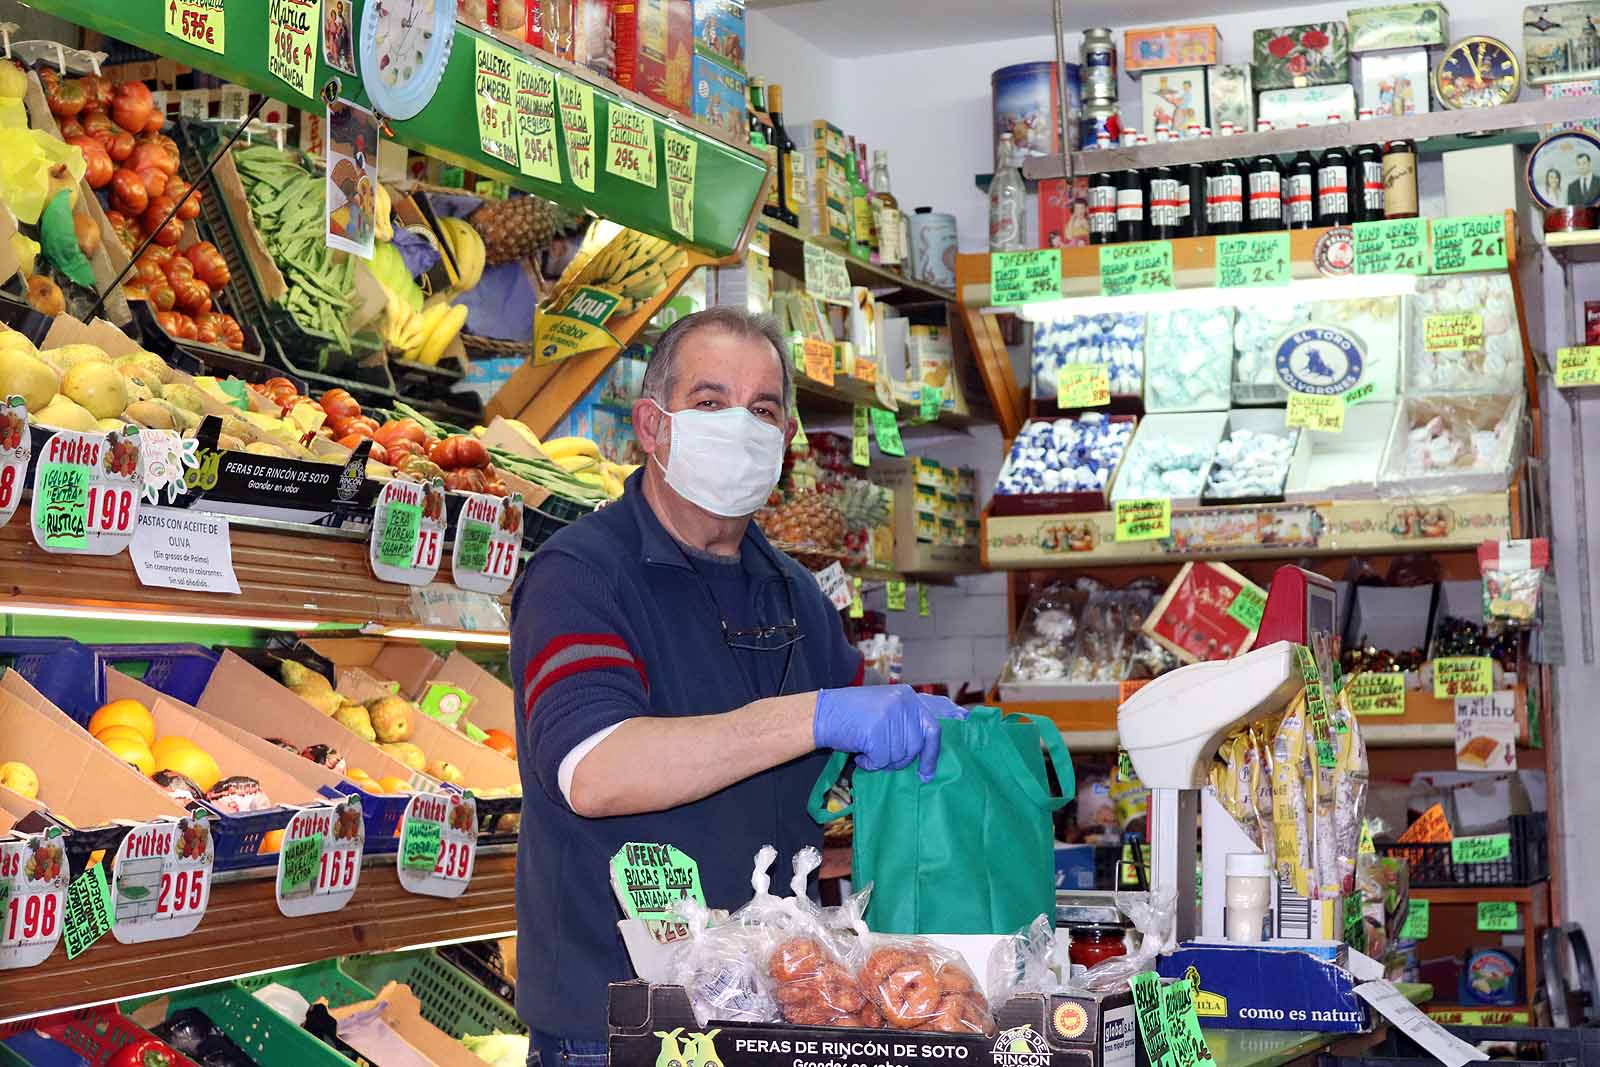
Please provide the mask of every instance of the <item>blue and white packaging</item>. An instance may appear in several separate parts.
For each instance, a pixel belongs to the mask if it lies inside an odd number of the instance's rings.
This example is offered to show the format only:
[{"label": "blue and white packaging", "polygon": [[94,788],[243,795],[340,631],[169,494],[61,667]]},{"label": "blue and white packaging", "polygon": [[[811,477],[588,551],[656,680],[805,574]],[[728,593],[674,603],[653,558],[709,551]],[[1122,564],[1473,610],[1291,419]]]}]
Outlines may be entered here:
[{"label": "blue and white packaging", "polygon": [[1354,994],[1355,980],[1349,971],[1308,951],[1286,950],[1287,946],[1269,947],[1236,944],[1186,942],[1170,955],[1158,958],[1158,971],[1163,977],[1188,980],[1196,985],[1195,1004],[1203,1027],[1359,1033],[1372,1029],[1369,1008]]}]

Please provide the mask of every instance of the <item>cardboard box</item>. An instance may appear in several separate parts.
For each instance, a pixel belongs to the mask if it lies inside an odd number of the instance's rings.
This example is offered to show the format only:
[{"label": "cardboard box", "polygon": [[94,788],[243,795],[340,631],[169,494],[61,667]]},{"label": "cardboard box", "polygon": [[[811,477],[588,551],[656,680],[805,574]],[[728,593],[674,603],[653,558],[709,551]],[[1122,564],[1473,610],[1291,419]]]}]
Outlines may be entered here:
[{"label": "cardboard box", "polygon": [[440,1030],[423,1018],[421,1003],[408,986],[390,981],[373,999],[334,1009],[330,1012],[339,1023],[339,1037],[370,1062],[415,1067],[426,1064],[436,1067],[487,1067],[485,1061],[471,1053],[457,1038]]},{"label": "cardboard box", "polygon": [[697,51],[692,63],[692,115],[702,119],[733,139],[747,138],[747,82],[745,76],[705,57]]},{"label": "cardboard box", "polygon": [[1254,31],[1252,57],[1256,87],[1260,90],[1335,84],[1349,81],[1349,52],[1347,28],[1343,20],[1258,29]]},{"label": "cardboard box", "polygon": [[[1405,396],[1399,406],[1379,480],[1379,492],[1425,495],[1504,491],[1522,455],[1523,435],[1521,424],[1525,397],[1521,394]],[[1410,429],[1428,423],[1435,415],[1479,431],[1492,430],[1498,425],[1508,426],[1500,452],[1484,468],[1467,471],[1448,469],[1421,471],[1409,470],[1406,462]],[[1437,509],[1421,507],[1424,537],[1432,520],[1427,513]]]},{"label": "cardboard box", "polygon": [[635,90],[672,109],[686,113],[691,111],[690,87],[693,47],[693,16],[691,0],[622,0],[615,5],[613,34],[617,56],[617,81],[622,87]]},{"label": "cardboard box", "polygon": [[949,518],[940,514],[939,489],[926,485],[918,485],[919,470],[924,478],[931,467],[918,457],[901,458],[881,457],[875,461],[869,473],[871,481],[892,490],[894,498],[894,569],[902,573],[971,573],[979,568],[978,546],[964,544],[965,537],[940,539],[940,520]]},{"label": "cardboard box", "polygon": [[1157,958],[1157,970],[1164,978],[1197,980],[1196,1005],[1202,1026],[1244,1029],[1361,1033],[1372,1029],[1367,1004],[1354,995],[1355,978],[1341,967],[1302,951],[1265,951],[1249,945],[1203,944],[1191,942],[1180,944],[1174,953]]},{"label": "cardboard box", "polygon": [[420,645],[390,641],[379,638],[315,638],[302,640],[301,644],[334,664],[336,668],[359,669],[373,681],[393,681],[399,683],[401,693],[413,699],[424,688],[426,683],[443,665],[441,658]]},{"label": "cardboard box", "polygon": [[[1221,52],[1221,35],[1213,24],[1171,26],[1128,30],[1124,32],[1124,67],[1129,73],[1212,64],[1217,62]],[[1147,113],[1146,125],[1153,128]]]},{"label": "cardboard box", "polygon": [[1442,3],[1422,2],[1347,10],[1350,52],[1359,53],[1395,48],[1442,46],[1450,40],[1448,14]]},{"label": "cardboard box", "polygon": [[1355,64],[1359,72],[1357,80],[1360,87],[1360,106],[1372,110],[1375,117],[1398,116],[1428,112],[1431,106],[1429,54],[1425,47],[1370,53],[1357,57]]},{"label": "cardboard box", "polygon": [[453,651],[430,681],[450,684],[466,691],[474,698],[465,715],[465,719],[481,729],[498,729],[514,736],[517,728],[517,715],[514,690],[459,651]]},{"label": "cardboard box", "polygon": [[740,74],[745,73],[746,25],[744,0],[693,0],[693,41],[696,54],[715,61]]},{"label": "cardboard box", "polygon": [[1276,129],[1293,129],[1300,121],[1312,126],[1327,125],[1329,114],[1337,114],[1342,122],[1353,122],[1357,114],[1355,89],[1350,83],[1269,90],[1259,93],[1257,104],[1258,117],[1270,121]]}]

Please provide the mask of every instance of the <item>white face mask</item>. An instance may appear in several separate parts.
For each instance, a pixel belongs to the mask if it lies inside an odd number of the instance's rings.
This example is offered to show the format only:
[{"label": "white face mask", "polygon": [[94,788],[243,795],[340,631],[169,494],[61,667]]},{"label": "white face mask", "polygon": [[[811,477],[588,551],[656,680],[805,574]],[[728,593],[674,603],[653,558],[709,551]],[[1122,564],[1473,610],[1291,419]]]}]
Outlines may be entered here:
[{"label": "white face mask", "polygon": [[749,516],[763,505],[781,476],[785,431],[756,417],[745,407],[732,407],[717,411],[687,409],[671,413],[655,404],[672,423],[669,463],[662,466],[667,484],[683,498],[713,514],[730,518]]}]

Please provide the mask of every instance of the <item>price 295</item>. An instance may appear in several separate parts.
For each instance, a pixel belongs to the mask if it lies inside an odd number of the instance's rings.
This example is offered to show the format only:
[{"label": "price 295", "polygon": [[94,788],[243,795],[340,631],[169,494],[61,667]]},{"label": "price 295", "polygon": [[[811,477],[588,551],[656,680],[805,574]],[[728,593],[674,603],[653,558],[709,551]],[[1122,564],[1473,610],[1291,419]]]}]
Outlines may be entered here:
[{"label": "price 295", "polygon": [[169,872],[162,874],[158,899],[157,915],[175,915],[196,910],[201,907],[204,896],[204,884],[205,872],[201,870],[179,870],[175,875]]}]

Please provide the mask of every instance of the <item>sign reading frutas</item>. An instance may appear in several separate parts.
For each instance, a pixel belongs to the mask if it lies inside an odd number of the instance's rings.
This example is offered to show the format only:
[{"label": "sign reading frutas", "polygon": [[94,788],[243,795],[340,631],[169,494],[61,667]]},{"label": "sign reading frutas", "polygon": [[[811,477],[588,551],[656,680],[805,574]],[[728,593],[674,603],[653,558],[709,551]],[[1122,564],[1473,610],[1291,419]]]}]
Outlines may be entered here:
[{"label": "sign reading frutas", "polygon": [[1430,272],[1435,274],[1498,270],[1504,270],[1507,266],[1505,239],[1506,228],[1504,219],[1497,214],[1432,220],[1430,224],[1431,240]]},{"label": "sign reading frutas", "polygon": [[34,966],[45,961],[62,935],[65,921],[70,868],[60,830],[52,828],[45,835],[0,842],[0,970]]},{"label": "sign reading frutas", "polygon": [[124,837],[112,865],[113,935],[119,943],[130,944],[185,937],[197,928],[208,905],[215,848],[208,819],[197,815],[180,819],[149,822],[134,828]]},{"label": "sign reading frutas", "polygon": [[518,567],[523,518],[522,497],[516,493],[501,497],[468,492],[458,517],[452,554],[453,583],[463,589],[499,596],[511,588]]},{"label": "sign reading frutas", "polygon": [[557,121],[556,78],[554,73],[521,57],[513,57],[513,87],[518,163],[521,174],[554,184],[561,183],[561,171],[557,153],[556,125]]},{"label": "sign reading frutas", "polygon": [[1163,539],[1171,536],[1171,501],[1168,497],[1159,499],[1123,500],[1115,502],[1115,541],[1131,541]]},{"label": "sign reading frutas", "polygon": [[220,54],[225,52],[225,27],[224,0],[164,0],[164,24],[165,32],[183,42]]},{"label": "sign reading frutas", "polygon": [[483,153],[513,166],[518,166],[518,151],[514,110],[513,55],[482,37],[476,39],[474,91],[474,102],[480,148]]},{"label": "sign reading frutas", "polygon": [[628,918],[652,921],[677,921],[676,906],[682,901],[691,900],[704,907],[705,903],[697,862],[674,846],[643,843],[626,843],[614,856],[611,863],[613,887]]},{"label": "sign reading frutas", "polygon": [[[415,795],[408,804],[401,823],[401,842],[397,857],[398,876],[403,888],[416,894],[451,898],[461,896],[470,880],[474,866],[477,834],[476,800],[469,794],[428,794]],[[432,864],[425,862],[428,856],[434,857]]]},{"label": "sign reading frutas", "polygon": [[1061,283],[1061,251],[1057,248],[992,253],[990,257],[991,273],[991,304],[998,306],[1012,306],[1043,300],[1059,299],[1062,294]]},{"label": "sign reading frutas", "polygon": [[563,306],[548,313],[540,312],[535,323],[534,362],[539,365],[558,362],[582,353],[615,346],[616,338],[605,328],[605,324],[619,305],[621,299],[617,294],[589,286],[580,286],[573,291]]},{"label": "sign reading frutas", "polygon": [[292,918],[341,910],[351,899],[359,883],[364,847],[364,830],[360,797],[352,795],[337,803],[312,806],[296,813],[286,826],[279,860],[276,895],[279,912]]},{"label": "sign reading frutas", "polygon": [[1167,241],[1152,241],[1140,243],[1111,245],[1101,245],[1099,252],[1099,267],[1102,295],[1117,296],[1169,291],[1175,288],[1171,243]]},{"label": "sign reading frutas", "polygon": [[595,188],[594,135],[594,99],[592,87],[577,79],[557,77],[557,96],[560,122],[565,145],[568,175],[579,189],[592,193]]},{"label": "sign reading frutas", "polygon": [[108,434],[61,431],[51,436],[39,452],[33,491],[31,516],[34,541],[46,551],[111,556],[125,549],[134,536],[142,491],[137,428],[130,427]]},{"label": "sign reading frutas", "polygon": [[1221,236],[1216,240],[1216,274],[1218,287],[1247,287],[1285,285],[1291,280],[1290,238],[1287,230],[1269,233]]},{"label": "sign reading frutas", "polygon": [[1461,696],[1487,696],[1493,691],[1493,660],[1488,656],[1469,657],[1443,657],[1432,660],[1434,695],[1440,699],[1449,699]]},{"label": "sign reading frutas", "polygon": [[663,128],[663,147],[666,163],[667,189],[670,224],[673,230],[689,241],[694,240],[694,197],[699,143],[671,128]]},{"label": "sign reading frutas", "polygon": [[1399,715],[1404,713],[1406,687],[1404,674],[1400,672],[1362,672],[1351,677],[1346,683],[1345,689],[1351,712],[1357,715]]},{"label": "sign reading frutas", "polygon": [[1404,273],[1427,274],[1428,252],[1428,236],[1427,219],[1412,218],[1356,223],[1352,226],[1354,241],[1354,270],[1356,274]]},{"label": "sign reading frutas", "polygon": [[0,527],[6,525],[18,509],[22,496],[28,464],[32,455],[31,437],[28,427],[27,411],[23,397],[12,395],[0,407]]},{"label": "sign reading frutas", "polygon": [[606,172],[651,188],[657,186],[657,172],[654,119],[645,114],[613,103],[608,106]]},{"label": "sign reading frutas", "polygon": [[272,0],[268,7],[268,46],[267,50],[268,72],[286,83],[302,96],[315,97],[313,86],[318,31],[321,23],[321,0]]},{"label": "sign reading frutas", "polygon": [[426,585],[432,581],[441,563],[445,524],[444,484],[439,480],[424,484],[393,479],[387,483],[378,498],[369,545],[369,561],[374,574],[381,580],[414,586]]}]

